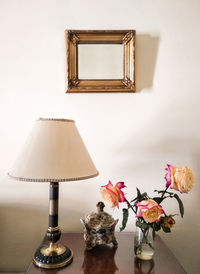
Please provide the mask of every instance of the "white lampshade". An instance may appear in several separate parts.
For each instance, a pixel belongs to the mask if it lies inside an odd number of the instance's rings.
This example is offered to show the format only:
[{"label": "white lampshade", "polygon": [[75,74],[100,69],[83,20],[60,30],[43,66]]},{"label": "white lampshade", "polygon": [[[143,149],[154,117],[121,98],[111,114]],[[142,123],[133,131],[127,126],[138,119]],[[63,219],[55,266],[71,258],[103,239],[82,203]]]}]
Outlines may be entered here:
[{"label": "white lampshade", "polygon": [[23,148],[12,169],[9,173],[9,176],[17,180],[43,182],[52,182],[80,180],[94,177],[98,175],[98,172],[92,161],[88,152],[81,138],[73,120],[59,119],[47,119],[39,118],[36,122]]}]

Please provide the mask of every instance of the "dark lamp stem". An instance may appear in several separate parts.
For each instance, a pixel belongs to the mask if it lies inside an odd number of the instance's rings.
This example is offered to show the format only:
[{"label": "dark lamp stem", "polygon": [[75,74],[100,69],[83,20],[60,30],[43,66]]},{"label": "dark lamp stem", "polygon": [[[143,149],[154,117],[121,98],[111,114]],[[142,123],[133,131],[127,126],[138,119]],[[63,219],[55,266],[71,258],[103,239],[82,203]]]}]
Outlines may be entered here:
[{"label": "dark lamp stem", "polygon": [[58,210],[59,192],[59,183],[57,182],[51,182],[50,185],[49,202],[49,227],[57,227],[58,225]]},{"label": "dark lamp stem", "polygon": [[55,243],[60,239],[61,233],[61,232],[58,226],[58,213],[59,195],[59,183],[57,182],[51,182],[50,184],[49,203],[49,227],[47,231],[47,238],[50,242]]},{"label": "dark lamp stem", "polygon": [[73,259],[73,254],[71,250],[67,247],[59,243],[58,242],[61,236],[61,231],[58,226],[58,215],[59,193],[59,183],[57,182],[51,182],[50,184],[49,207],[49,226],[46,235],[48,242],[47,244],[45,243],[40,246],[39,247],[36,251],[33,260],[36,265],[42,268],[52,269],[55,268],[59,268],[67,265],[71,263]]}]

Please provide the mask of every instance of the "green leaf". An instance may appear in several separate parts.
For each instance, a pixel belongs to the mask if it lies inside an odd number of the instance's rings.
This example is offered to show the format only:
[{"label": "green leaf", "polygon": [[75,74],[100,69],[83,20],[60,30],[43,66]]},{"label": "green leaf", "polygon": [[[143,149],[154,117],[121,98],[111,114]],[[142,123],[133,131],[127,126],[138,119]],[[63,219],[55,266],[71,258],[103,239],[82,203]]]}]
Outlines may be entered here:
[{"label": "green leaf", "polygon": [[140,190],[136,187],[137,193],[137,198],[139,199],[141,195],[141,194]]},{"label": "green leaf", "polygon": [[136,226],[140,228],[142,228],[141,224],[142,226],[142,223],[141,222],[137,220],[136,222]]},{"label": "green leaf", "polygon": [[157,190],[154,190],[154,192],[158,192],[158,194],[162,193],[166,192],[162,190],[161,191]]},{"label": "green leaf", "polygon": [[131,200],[131,202],[138,201],[139,201],[139,202],[144,200],[148,198],[148,196],[146,192],[143,193],[142,194],[138,188],[136,188],[137,192],[137,197],[135,199]]},{"label": "green leaf", "polygon": [[120,227],[120,231],[123,231],[125,229],[128,219],[129,214],[128,209],[124,208],[123,209],[123,214],[122,227]]},{"label": "green leaf", "polygon": [[136,221],[136,226],[143,230],[143,231],[148,229],[148,224],[144,222],[142,222],[139,220]]},{"label": "green leaf", "polygon": [[160,224],[159,224],[155,222],[154,225],[155,231],[159,231],[161,228]]},{"label": "green leaf", "polygon": [[174,199],[175,197],[177,201],[178,201],[180,213],[182,218],[183,218],[184,212],[184,208],[183,204],[181,200],[177,194],[174,194]]},{"label": "green leaf", "polygon": [[134,200],[139,201],[141,200],[141,194],[140,190],[136,187],[137,193],[137,197],[132,201],[136,201]]},{"label": "green leaf", "polygon": [[140,197],[140,201],[142,201],[147,198],[147,193],[145,192],[141,194]]},{"label": "green leaf", "polygon": [[171,232],[170,228],[163,226],[162,227],[163,231],[166,233],[170,233]]},{"label": "green leaf", "polygon": [[159,197],[154,197],[153,200],[159,204],[163,201],[163,198]]},{"label": "green leaf", "polygon": [[137,196],[136,198],[130,201],[130,203],[131,203],[137,200]]},{"label": "green leaf", "polygon": [[142,222],[141,227],[143,230],[147,230],[148,228],[148,224],[147,223],[143,223]]}]

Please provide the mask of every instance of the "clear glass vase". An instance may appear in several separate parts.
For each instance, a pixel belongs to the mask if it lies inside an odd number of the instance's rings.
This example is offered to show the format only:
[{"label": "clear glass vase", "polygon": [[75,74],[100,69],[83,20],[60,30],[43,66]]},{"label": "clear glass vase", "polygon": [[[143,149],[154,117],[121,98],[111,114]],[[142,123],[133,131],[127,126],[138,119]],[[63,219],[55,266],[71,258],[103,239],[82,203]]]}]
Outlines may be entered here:
[{"label": "clear glass vase", "polygon": [[135,235],[134,244],[135,253],[136,257],[142,260],[150,260],[153,258],[154,252],[154,241],[152,233],[152,229],[150,226],[147,230],[143,231],[140,228],[136,227],[136,231]]}]

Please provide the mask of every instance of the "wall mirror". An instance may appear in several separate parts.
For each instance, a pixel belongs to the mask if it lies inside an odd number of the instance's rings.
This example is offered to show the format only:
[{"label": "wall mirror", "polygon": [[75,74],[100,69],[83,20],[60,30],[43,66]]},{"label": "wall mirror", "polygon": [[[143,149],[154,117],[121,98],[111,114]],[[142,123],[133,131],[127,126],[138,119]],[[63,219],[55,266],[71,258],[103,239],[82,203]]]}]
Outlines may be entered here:
[{"label": "wall mirror", "polygon": [[92,30],[88,31],[82,30],[65,30],[67,61],[67,92],[135,92],[135,30]]}]

